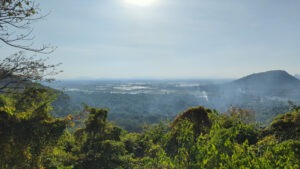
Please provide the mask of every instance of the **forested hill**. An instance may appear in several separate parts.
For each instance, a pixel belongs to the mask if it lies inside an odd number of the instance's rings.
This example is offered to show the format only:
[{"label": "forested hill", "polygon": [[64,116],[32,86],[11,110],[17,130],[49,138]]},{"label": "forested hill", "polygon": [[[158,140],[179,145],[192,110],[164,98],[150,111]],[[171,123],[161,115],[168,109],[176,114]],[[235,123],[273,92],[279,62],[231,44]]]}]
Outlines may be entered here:
[{"label": "forested hill", "polygon": [[258,73],[252,74],[241,78],[227,84],[223,85],[222,86],[222,90],[227,90],[240,94],[238,93],[250,94],[254,96],[259,96],[272,97],[276,96],[278,97],[294,99],[294,98],[299,96],[300,90],[300,80],[286,72],[287,71],[277,70],[271,70],[273,71],[269,71]]},{"label": "forested hill", "polygon": [[270,71],[252,74],[241,78],[232,82],[232,84],[250,87],[252,86],[253,88],[260,87],[271,88],[276,86],[280,86],[284,87],[287,86],[300,85],[300,80],[289,74],[285,71],[281,70],[274,70]]}]

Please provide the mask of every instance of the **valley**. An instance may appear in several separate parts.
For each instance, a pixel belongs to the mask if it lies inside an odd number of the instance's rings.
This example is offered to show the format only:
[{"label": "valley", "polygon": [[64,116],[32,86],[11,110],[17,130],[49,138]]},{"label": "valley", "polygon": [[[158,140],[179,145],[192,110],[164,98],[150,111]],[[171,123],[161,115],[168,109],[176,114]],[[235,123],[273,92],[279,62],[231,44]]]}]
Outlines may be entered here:
[{"label": "valley", "polygon": [[251,75],[236,80],[228,79],[164,80],[89,80],[58,81],[50,85],[50,86],[56,89],[61,90],[68,96],[63,103],[63,106],[58,105],[53,107],[63,107],[55,114],[58,116],[64,116],[70,114],[79,114],[78,110],[82,110],[84,105],[89,105],[95,107],[108,108],[110,111],[109,119],[128,130],[140,131],[143,125],[156,123],[162,120],[171,120],[179,113],[187,109],[187,108],[201,105],[218,111],[225,114],[230,108],[237,107],[251,111],[259,122],[266,124],[270,122],[269,120],[281,113],[289,110],[288,100],[297,104],[300,103],[300,95],[299,80],[284,71],[270,71]]}]

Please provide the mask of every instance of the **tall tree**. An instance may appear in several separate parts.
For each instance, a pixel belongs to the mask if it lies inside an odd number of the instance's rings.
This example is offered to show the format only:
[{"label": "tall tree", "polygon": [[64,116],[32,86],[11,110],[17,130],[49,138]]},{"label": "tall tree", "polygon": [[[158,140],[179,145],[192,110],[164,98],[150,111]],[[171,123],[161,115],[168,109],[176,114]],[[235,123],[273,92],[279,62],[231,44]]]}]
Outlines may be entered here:
[{"label": "tall tree", "polygon": [[24,92],[13,97],[8,97],[0,96],[0,150],[0,169],[10,169],[14,168],[33,169],[40,168],[44,165],[41,160],[45,150],[54,148],[58,141],[63,134],[70,119],[63,119],[53,118],[50,113],[51,109],[51,103],[55,97],[48,89],[42,88],[27,88]]},{"label": "tall tree", "polygon": [[41,59],[36,56],[32,57],[26,56],[24,51],[27,51],[35,53],[47,54],[53,52],[54,48],[48,45],[42,45],[41,47],[35,48],[33,44],[34,38],[32,34],[33,30],[32,23],[41,19],[47,16],[40,14],[40,9],[38,4],[33,0],[0,0],[0,41],[4,45],[2,46],[0,42],[0,47],[4,48],[9,46],[17,49],[24,50],[11,55],[1,60],[0,61],[0,90],[2,93],[4,89],[11,88],[15,89],[16,88],[24,87],[24,82],[33,81],[38,81],[45,80],[49,81],[53,80],[52,75],[56,75],[57,73],[62,72],[56,69],[59,64],[46,64],[46,59]]}]

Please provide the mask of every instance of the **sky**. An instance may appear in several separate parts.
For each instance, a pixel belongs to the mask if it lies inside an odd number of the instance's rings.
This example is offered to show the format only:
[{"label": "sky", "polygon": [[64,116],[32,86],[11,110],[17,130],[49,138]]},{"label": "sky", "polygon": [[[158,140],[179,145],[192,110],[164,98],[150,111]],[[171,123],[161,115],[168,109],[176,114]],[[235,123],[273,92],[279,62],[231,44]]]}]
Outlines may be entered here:
[{"label": "sky", "polygon": [[[300,74],[300,0],[285,1],[279,0],[253,0],[249,1],[231,0],[214,1],[210,0],[90,0],[86,1],[78,0],[52,0],[39,2],[42,13],[50,13],[46,18],[34,23],[35,45],[50,44],[58,48],[53,52],[45,57],[49,57],[49,63],[62,63],[60,68],[63,72],[56,77],[60,79],[89,78],[107,78],[111,79],[118,78],[238,78],[253,73],[271,70],[285,70],[292,74]],[[16,49],[0,48],[5,56],[11,53]]]}]

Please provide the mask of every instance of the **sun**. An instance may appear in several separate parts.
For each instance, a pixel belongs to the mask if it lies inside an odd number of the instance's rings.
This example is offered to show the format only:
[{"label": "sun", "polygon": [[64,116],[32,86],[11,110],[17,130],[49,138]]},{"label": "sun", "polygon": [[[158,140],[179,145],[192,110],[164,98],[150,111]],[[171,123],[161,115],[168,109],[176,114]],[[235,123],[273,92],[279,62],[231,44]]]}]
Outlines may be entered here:
[{"label": "sun", "polygon": [[149,6],[154,4],[159,0],[124,0],[126,4],[134,5],[139,6]]}]

